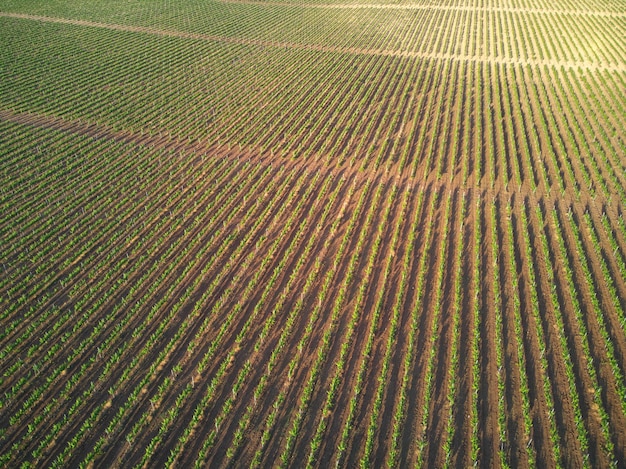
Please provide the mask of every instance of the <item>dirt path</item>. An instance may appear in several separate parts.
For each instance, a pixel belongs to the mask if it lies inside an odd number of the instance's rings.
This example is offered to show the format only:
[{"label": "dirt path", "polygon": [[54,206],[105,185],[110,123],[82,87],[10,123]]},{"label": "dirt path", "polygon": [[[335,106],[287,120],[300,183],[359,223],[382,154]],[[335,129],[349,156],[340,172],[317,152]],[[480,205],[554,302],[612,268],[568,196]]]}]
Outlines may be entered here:
[{"label": "dirt path", "polygon": [[[458,185],[458,179],[438,178],[433,169],[423,174],[419,171],[417,176],[411,176],[409,168],[399,169],[397,163],[390,168],[383,166],[379,168],[352,165],[347,161],[342,162],[312,158],[292,158],[289,154],[279,158],[254,147],[239,147],[226,144],[218,145],[205,139],[192,142],[174,137],[160,136],[157,131],[151,135],[130,131],[118,131],[105,124],[75,120],[68,120],[60,117],[34,113],[18,113],[0,109],[0,119],[41,128],[53,129],[78,135],[90,136],[95,139],[105,139],[128,143],[169,151],[195,152],[198,156],[218,153],[233,160],[246,159],[254,163],[268,166],[279,163],[288,170],[293,169],[300,171],[319,171],[323,174],[331,174],[348,178],[355,178],[360,181],[369,180],[379,180],[383,182],[394,182],[402,188],[412,187],[418,182],[424,185],[431,185],[432,189],[447,188]],[[568,204],[582,204],[597,210],[598,204],[604,206],[601,193],[594,197],[583,189],[577,197],[569,191],[562,192],[554,190],[547,193],[543,187],[539,187],[534,192],[527,183],[519,187],[514,184],[505,185],[497,183],[491,187],[488,181],[483,181],[478,189],[482,191],[484,197],[509,197],[514,194],[524,197],[533,206],[541,202],[550,207],[558,201]],[[605,206],[609,212],[614,212],[615,207]]]},{"label": "dirt path", "polygon": [[388,4],[366,3],[308,4],[302,4],[287,2],[281,2],[246,0],[216,0],[223,3],[279,7],[318,9],[377,9],[410,10],[446,11],[461,12],[488,12],[521,13],[555,15],[565,15],[588,16],[619,18],[626,18],[626,13],[610,11],[593,10],[549,9],[506,7],[495,7],[451,6],[447,5],[429,4],[415,5],[417,4]]},{"label": "dirt path", "polygon": [[304,44],[288,42],[262,40],[214,35],[172,30],[166,30],[150,27],[131,25],[124,25],[83,20],[5,12],[0,12],[0,17],[24,19],[36,21],[91,27],[120,31],[135,32],[164,36],[226,43],[242,45],[253,45],[278,48],[358,55],[387,56],[405,58],[436,60],[446,60],[481,63],[545,67],[545,66],[569,69],[576,69],[600,71],[626,72],[626,64],[604,64],[585,61],[571,61],[563,60],[507,58],[494,56],[441,53],[428,53],[405,51],[351,47],[339,47],[314,44]]}]

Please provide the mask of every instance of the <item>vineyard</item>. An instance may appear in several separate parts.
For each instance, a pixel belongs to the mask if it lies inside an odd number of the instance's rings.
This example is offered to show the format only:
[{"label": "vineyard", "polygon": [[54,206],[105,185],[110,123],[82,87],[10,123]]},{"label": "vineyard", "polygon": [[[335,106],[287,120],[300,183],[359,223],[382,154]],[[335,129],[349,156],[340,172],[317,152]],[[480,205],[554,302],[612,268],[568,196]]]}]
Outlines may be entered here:
[{"label": "vineyard", "polygon": [[626,3],[622,0],[351,0],[94,0],[66,1],[0,0],[0,466],[5,467],[580,467],[622,467],[626,462]]}]

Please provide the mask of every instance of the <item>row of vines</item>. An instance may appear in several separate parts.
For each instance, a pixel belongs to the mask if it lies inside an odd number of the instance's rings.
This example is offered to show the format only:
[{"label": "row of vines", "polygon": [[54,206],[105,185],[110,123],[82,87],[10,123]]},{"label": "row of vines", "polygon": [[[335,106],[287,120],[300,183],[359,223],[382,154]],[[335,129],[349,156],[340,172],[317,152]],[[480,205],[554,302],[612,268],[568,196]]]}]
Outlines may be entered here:
[{"label": "row of vines", "polygon": [[[40,6],[13,0],[0,15],[0,367],[0,465],[31,467],[269,467],[442,467],[612,467],[626,460],[626,101],[625,56],[618,37],[624,29],[623,4],[609,1],[563,2],[561,14],[544,1],[476,2],[462,7],[455,1],[395,6],[305,5],[252,2],[185,2],[179,15],[135,4],[102,10],[102,1]],[[6,16],[9,10],[54,18]]]}]

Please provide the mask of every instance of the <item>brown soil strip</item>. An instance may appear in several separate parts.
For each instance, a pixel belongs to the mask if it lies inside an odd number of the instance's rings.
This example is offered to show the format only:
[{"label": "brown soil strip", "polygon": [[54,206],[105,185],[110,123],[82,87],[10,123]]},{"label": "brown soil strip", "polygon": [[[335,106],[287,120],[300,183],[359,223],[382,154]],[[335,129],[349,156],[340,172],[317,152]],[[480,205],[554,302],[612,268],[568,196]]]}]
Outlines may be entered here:
[{"label": "brown soil strip", "polygon": [[282,7],[310,9],[375,9],[408,10],[444,11],[463,12],[492,12],[532,14],[561,15],[590,16],[601,17],[622,18],[626,18],[626,13],[611,11],[587,10],[547,9],[511,7],[495,7],[454,6],[435,4],[380,4],[370,3],[302,4],[286,2],[259,1],[251,0],[218,0],[222,3],[278,7]]},{"label": "brown soil strip", "polygon": [[162,36],[218,42],[242,45],[251,45],[299,50],[358,55],[390,56],[394,57],[437,60],[452,60],[456,61],[513,65],[528,65],[542,67],[548,66],[569,69],[596,70],[626,72],[626,64],[602,64],[585,61],[577,61],[538,59],[533,60],[517,58],[510,58],[482,55],[473,55],[442,53],[430,53],[351,47],[342,47],[263,40],[196,33],[172,30],[164,30],[150,27],[131,25],[124,25],[54,17],[6,12],[0,12],[0,17],[14,18],[45,22],[91,27],[120,31],[144,33]]},{"label": "brown soil strip", "polygon": [[[415,186],[415,184],[430,185],[433,191],[458,185],[457,179],[438,178],[433,170],[411,176],[409,167],[400,171],[397,164],[390,168],[382,167],[377,169],[372,166],[364,168],[344,162],[311,158],[296,158],[291,155],[277,157],[253,147],[241,147],[224,144],[219,145],[207,140],[198,140],[191,142],[185,139],[169,136],[162,136],[157,132],[146,134],[125,130],[115,130],[106,124],[66,119],[60,117],[35,113],[18,113],[0,109],[0,120],[87,136],[97,139],[106,139],[169,151],[195,152],[199,156],[219,153],[222,157],[235,160],[244,159],[266,166],[278,164],[288,169],[306,170],[311,172],[320,171],[324,174],[354,178],[361,182],[365,180],[396,183],[402,188]],[[534,192],[527,183],[518,187],[514,184],[503,185],[499,180],[490,188],[488,181],[484,181],[478,189],[482,192],[484,197],[509,197],[515,194],[526,198],[527,202],[534,206],[541,201],[547,206],[551,206],[558,201],[569,205],[582,204],[595,211],[601,206],[613,215],[616,207],[608,206],[599,193],[594,199],[583,187],[578,197],[569,191],[561,192],[554,190],[546,193],[544,188],[540,187]]]}]

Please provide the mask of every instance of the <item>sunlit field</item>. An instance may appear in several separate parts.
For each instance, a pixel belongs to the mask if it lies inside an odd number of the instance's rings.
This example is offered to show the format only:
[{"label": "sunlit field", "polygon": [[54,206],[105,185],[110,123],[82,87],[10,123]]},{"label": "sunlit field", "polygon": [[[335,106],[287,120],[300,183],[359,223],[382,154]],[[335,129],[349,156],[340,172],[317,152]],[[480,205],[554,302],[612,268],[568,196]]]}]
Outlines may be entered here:
[{"label": "sunlit field", "polygon": [[611,467],[626,460],[626,0],[321,1],[169,0],[0,0],[0,465],[8,467],[561,467]]}]

